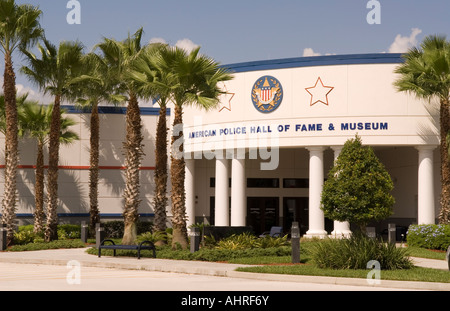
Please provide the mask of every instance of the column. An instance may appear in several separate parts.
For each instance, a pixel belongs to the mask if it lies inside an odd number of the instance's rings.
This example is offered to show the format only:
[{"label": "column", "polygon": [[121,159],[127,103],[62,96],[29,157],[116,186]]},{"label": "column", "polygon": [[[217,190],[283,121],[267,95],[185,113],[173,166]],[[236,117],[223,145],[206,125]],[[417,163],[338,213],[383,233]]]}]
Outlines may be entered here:
[{"label": "column", "polygon": [[228,159],[216,159],[215,192],[215,226],[229,226],[229,189],[228,166]]},{"label": "column", "polygon": [[195,159],[185,159],[185,183],[186,201],[186,205],[187,227],[195,223]]},{"label": "column", "polygon": [[246,187],[245,164],[245,159],[239,159],[236,155],[232,160],[232,169],[231,200],[231,226],[238,227],[246,225]]},{"label": "column", "polygon": [[[349,222],[344,222],[334,221],[334,229],[331,235],[334,237],[339,238],[344,237],[348,237],[351,235],[350,226]],[[336,162],[337,158],[339,157],[340,153],[342,150],[343,146],[333,146],[331,147],[334,152],[334,161]]]},{"label": "column", "polygon": [[324,214],[320,207],[321,205],[321,194],[323,189],[324,177],[324,170],[323,155],[324,147],[311,147],[306,149],[308,149],[310,153],[309,168],[309,229],[306,233],[306,236],[312,237],[316,236],[320,237],[324,237],[328,234],[325,230]]},{"label": "column", "polygon": [[433,160],[433,152],[436,146],[418,146],[416,148],[419,154],[418,173],[418,224],[435,224],[435,206],[434,193]]}]

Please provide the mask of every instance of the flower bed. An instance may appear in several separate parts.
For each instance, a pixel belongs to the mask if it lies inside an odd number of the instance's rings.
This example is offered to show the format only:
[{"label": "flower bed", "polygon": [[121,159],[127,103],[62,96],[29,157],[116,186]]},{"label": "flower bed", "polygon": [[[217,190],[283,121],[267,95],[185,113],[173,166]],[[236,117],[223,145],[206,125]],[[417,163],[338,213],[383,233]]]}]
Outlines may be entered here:
[{"label": "flower bed", "polygon": [[407,242],[409,246],[415,246],[430,249],[443,250],[447,250],[450,244],[450,225],[445,225],[441,224],[439,225],[412,225],[408,228],[407,237]]}]

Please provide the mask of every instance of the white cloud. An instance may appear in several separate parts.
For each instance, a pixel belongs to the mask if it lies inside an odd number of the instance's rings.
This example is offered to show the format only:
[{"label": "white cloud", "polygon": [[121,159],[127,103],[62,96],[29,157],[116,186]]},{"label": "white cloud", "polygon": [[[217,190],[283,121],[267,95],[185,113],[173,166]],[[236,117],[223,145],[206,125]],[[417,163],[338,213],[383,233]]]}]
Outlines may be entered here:
[{"label": "white cloud", "polygon": [[153,38],[151,38],[149,42],[151,44],[155,43],[159,43],[166,44],[167,43],[165,39],[157,37]]},{"label": "white cloud", "polygon": [[46,94],[42,94],[41,92],[36,91],[30,87],[26,86],[22,84],[16,84],[17,97],[18,96],[28,94],[27,100],[37,101],[43,104],[48,104],[53,102],[54,98],[51,96]]},{"label": "white cloud", "polygon": [[408,52],[409,49],[417,45],[418,41],[417,40],[417,36],[423,31],[417,28],[412,28],[411,33],[409,37],[405,36],[401,36],[400,34],[397,35],[394,41],[391,45],[389,49],[390,54],[391,53],[401,53]]},{"label": "white cloud", "polygon": [[185,51],[189,53],[196,48],[200,46],[194,43],[194,42],[189,39],[185,38],[186,39],[178,40],[177,42],[175,45],[175,46],[185,50]]},{"label": "white cloud", "polygon": [[[320,56],[323,54],[315,52],[314,51],[312,48],[305,48],[303,52],[303,57],[316,56]],[[334,53],[326,53],[323,55],[327,56],[332,55],[337,55]]]},{"label": "white cloud", "polygon": [[36,92],[29,87],[27,87],[21,84],[16,84],[16,87],[17,95],[23,95],[27,93],[28,93],[29,97],[29,98],[34,97],[37,95]]},{"label": "white cloud", "polygon": [[[178,40],[175,45],[177,47],[183,49],[187,52],[189,53],[196,48],[200,47],[191,40],[187,38],[183,38],[185,39]],[[154,43],[158,43],[167,44],[168,42],[163,38],[157,37],[153,37],[155,38],[151,38],[149,42],[150,44]]]},{"label": "white cloud", "polygon": [[303,57],[314,56],[319,56],[322,54],[318,53],[314,52],[315,51],[311,48],[305,48],[303,51]]}]

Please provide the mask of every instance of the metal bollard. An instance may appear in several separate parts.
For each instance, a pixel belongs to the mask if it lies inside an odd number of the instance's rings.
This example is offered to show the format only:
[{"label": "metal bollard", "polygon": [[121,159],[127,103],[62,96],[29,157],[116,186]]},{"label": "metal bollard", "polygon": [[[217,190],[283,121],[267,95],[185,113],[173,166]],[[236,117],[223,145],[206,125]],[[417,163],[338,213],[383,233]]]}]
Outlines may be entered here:
[{"label": "metal bollard", "polygon": [[104,240],[106,236],[106,231],[105,233],[104,228],[102,224],[100,223],[96,223],[95,229],[96,235],[96,247],[98,248],[101,244],[103,240]]},{"label": "metal bollard", "polygon": [[448,264],[449,272],[450,270],[450,247],[449,245],[446,255],[446,257]]},{"label": "metal bollard", "polygon": [[189,232],[190,240],[190,252],[193,253],[199,250],[199,249],[201,238],[200,228],[198,228],[192,227],[190,233]]},{"label": "metal bollard", "polygon": [[292,263],[300,263],[300,233],[299,226],[298,222],[294,222],[292,223],[291,234],[292,256]]},{"label": "metal bollard", "polygon": [[84,221],[82,221],[81,224],[81,240],[83,243],[87,243],[89,227],[88,224]]},{"label": "metal bollard", "polygon": [[389,243],[395,244],[396,242],[396,225],[391,223],[389,224],[388,225],[388,239]]},{"label": "metal bollard", "polygon": [[5,251],[7,248],[7,228],[6,224],[0,224],[0,251]]}]

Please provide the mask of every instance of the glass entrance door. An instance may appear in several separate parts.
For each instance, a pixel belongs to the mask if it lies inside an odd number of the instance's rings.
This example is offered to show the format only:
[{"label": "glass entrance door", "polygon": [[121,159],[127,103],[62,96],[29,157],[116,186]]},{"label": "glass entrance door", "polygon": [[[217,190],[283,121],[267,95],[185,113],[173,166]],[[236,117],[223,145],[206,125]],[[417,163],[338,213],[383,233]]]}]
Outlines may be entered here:
[{"label": "glass entrance door", "polygon": [[258,235],[266,231],[270,231],[271,227],[279,225],[279,197],[247,197],[247,225],[253,227],[254,233]]},{"label": "glass entrance door", "polygon": [[292,222],[296,221],[299,223],[300,231],[301,236],[306,233],[308,229],[309,225],[309,214],[308,210],[309,204],[309,198],[305,197],[284,197],[283,200],[283,224],[284,230],[289,230],[292,226]]}]

